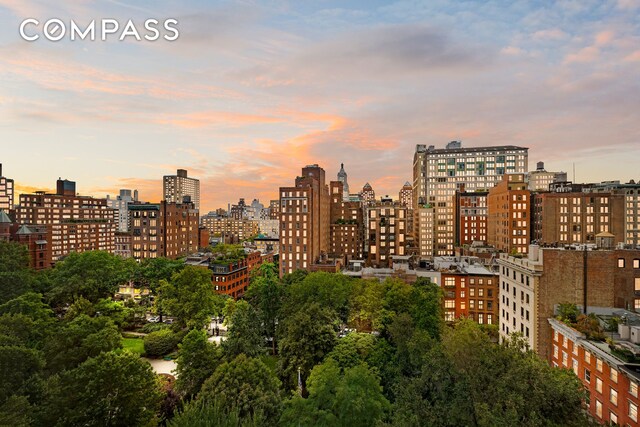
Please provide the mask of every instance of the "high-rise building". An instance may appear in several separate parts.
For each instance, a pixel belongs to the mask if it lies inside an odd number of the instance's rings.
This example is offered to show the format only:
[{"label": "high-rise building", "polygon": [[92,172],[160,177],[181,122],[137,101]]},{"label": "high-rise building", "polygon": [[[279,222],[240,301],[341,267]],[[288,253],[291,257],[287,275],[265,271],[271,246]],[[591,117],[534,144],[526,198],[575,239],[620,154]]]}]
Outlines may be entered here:
[{"label": "high-rise building", "polygon": [[344,169],[344,165],[345,164],[341,163],[341,167],[339,173],[338,171],[337,177],[338,181],[343,184],[343,192],[342,192],[344,200],[347,201],[349,200],[349,186],[347,178],[347,174],[345,170]]},{"label": "high-rise building", "polygon": [[113,253],[115,249],[115,233],[118,227],[117,211],[108,207],[106,199],[98,199],[90,197],[76,195],[75,182],[59,179],[56,186],[57,190],[56,194],[41,192],[20,195],[20,204],[15,208],[16,222],[25,225],[47,225],[51,230],[52,262],[56,262],[66,255],[72,252],[82,252],[90,250],[104,250]]},{"label": "high-rise building", "polygon": [[504,252],[515,252],[521,254],[527,253],[531,237],[530,233],[531,215],[531,193],[527,188],[524,174],[505,174],[501,182],[489,190],[487,197],[488,214],[487,223],[487,243]]},{"label": "high-rise building", "polygon": [[330,195],[331,199],[330,212],[330,249],[329,254],[333,257],[343,258],[347,260],[356,259],[362,259],[364,246],[364,223],[362,203],[360,202],[345,201],[344,196],[344,186],[342,182],[333,180],[330,184]]},{"label": "high-rise building", "polygon": [[549,186],[552,184],[567,181],[567,172],[547,172],[544,167],[544,162],[538,162],[535,171],[530,171],[527,176],[528,180],[528,189],[531,191],[549,191]]},{"label": "high-rise building", "polygon": [[3,176],[2,173],[2,165],[0,162],[0,208],[6,212],[8,212],[13,209],[14,205],[14,180]]},{"label": "high-rise building", "polygon": [[118,231],[123,233],[128,231],[128,205],[134,202],[138,202],[138,192],[137,190],[121,189],[115,199],[111,199],[109,195],[107,195],[107,205],[112,208],[118,210]]},{"label": "high-rise building", "polygon": [[433,146],[417,145],[413,166],[414,239],[420,256],[425,257],[453,254],[455,241],[455,216],[454,197],[457,190],[466,192],[487,191],[501,181],[502,175],[510,173],[526,173],[528,166],[528,148],[513,146],[499,146],[463,148],[461,141],[452,141],[443,149],[437,149]]},{"label": "high-rise building", "polygon": [[302,169],[302,176],[296,178],[294,187],[281,187],[279,191],[280,199],[280,275],[287,274],[299,269],[308,270],[312,264],[319,260],[323,254],[327,254],[329,250],[330,210],[329,189],[325,181],[325,171],[316,164],[307,166]]},{"label": "high-rise building", "polygon": [[394,202],[390,199],[383,199],[367,209],[368,220],[367,237],[367,243],[368,253],[367,264],[372,266],[381,267],[389,267],[394,256],[406,256],[406,233],[407,211],[406,207]]},{"label": "high-rise building", "polygon": [[280,220],[280,204],[279,200],[271,200],[269,206],[269,219]]},{"label": "high-rise building", "polygon": [[183,203],[177,204],[164,201],[156,204],[144,203],[129,204],[129,228],[132,234],[131,245],[132,257],[137,260],[149,258],[165,257],[174,259],[194,253],[198,251],[199,235],[199,229],[198,212],[193,203]]},{"label": "high-rise building", "polygon": [[475,242],[480,242],[487,243],[487,221],[488,217],[487,206],[487,198],[488,192],[461,192],[457,191],[455,196],[456,236],[456,246],[472,245]]},{"label": "high-rise building", "polygon": [[196,210],[200,210],[200,180],[188,177],[187,170],[182,169],[178,169],[176,175],[167,175],[163,177],[163,199],[169,203],[176,203],[180,204],[185,201],[185,197],[189,197],[191,202],[194,204]]}]

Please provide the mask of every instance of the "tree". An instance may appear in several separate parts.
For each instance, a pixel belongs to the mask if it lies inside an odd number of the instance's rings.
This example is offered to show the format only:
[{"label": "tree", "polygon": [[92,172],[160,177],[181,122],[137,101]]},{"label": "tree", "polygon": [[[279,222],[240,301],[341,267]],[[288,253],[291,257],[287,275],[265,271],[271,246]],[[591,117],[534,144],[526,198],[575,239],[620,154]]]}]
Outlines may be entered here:
[{"label": "tree", "polygon": [[256,312],[246,301],[237,301],[234,306],[232,313],[227,319],[229,326],[226,339],[222,343],[223,352],[230,361],[240,354],[244,354],[250,357],[255,357],[261,355],[264,351],[264,339],[261,333],[261,325]]},{"label": "tree", "polygon": [[161,357],[173,351],[180,341],[179,336],[169,329],[163,329],[149,333],[145,336],[143,340],[145,355],[149,357]]},{"label": "tree", "polygon": [[155,416],[162,397],[159,388],[159,382],[150,365],[133,353],[126,352],[108,352],[89,359],[74,369],[63,372],[51,379],[44,403],[42,425],[81,425],[85,426],[148,425]]},{"label": "tree", "polygon": [[46,369],[49,373],[53,373],[74,368],[90,357],[94,357],[103,352],[107,352],[121,347],[121,336],[117,328],[109,318],[102,317],[92,318],[85,315],[81,315],[71,321],[63,323],[56,331],[45,340],[44,350],[47,362]]},{"label": "tree", "polygon": [[184,410],[180,412],[172,419],[168,421],[167,426],[170,427],[260,427],[268,423],[261,414],[255,414],[251,416],[240,417],[238,410],[225,407],[216,401],[213,404],[198,400],[199,401],[193,401],[185,406]]},{"label": "tree", "polygon": [[443,298],[442,290],[437,284],[429,282],[429,279],[419,278],[413,286],[411,298],[413,302],[410,314],[411,314],[415,322],[416,327],[426,331],[434,338],[439,338],[444,327],[442,298]]},{"label": "tree", "polygon": [[299,368],[303,377],[303,388],[305,380],[314,366],[323,360],[326,355],[333,349],[336,339],[335,314],[316,303],[312,303],[301,307],[299,310],[289,317],[283,320],[279,334],[279,350],[280,354],[279,365],[280,376],[288,387],[293,388],[295,383],[294,379]]},{"label": "tree", "polygon": [[205,381],[197,399],[212,405],[215,401],[224,408],[237,411],[241,418],[249,418],[257,414],[264,416],[266,420],[276,421],[281,410],[280,383],[271,370],[261,360],[241,354],[232,361],[222,363],[210,378]]},{"label": "tree", "polygon": [[215,311],[219,297],[214,292],[210,270],[188,265],[178,273],[174,275],[170,282],[162,280],[158,289],[157,303],[164,313],[168,312],[177,318],[179,326],[191,329],[199,329],[203,327],[209,318]]},{"label": "tree", "polygon": [[136,265],[134,259],[124,259],[105,251],[89,251],[80,253],[71,253],[62,261],[57,263],[51,274],[51,287],[48,296],[52,302],[57,305],[71,303],[80,297],[84,298],[95,304],[99,299],[111,296],[118,290],[118,286],[132,278]]},{"label": "tree", "polygon": [[29,257],[26,245],[13,242],[0,241],[0,304],[15,298],[31,290],[34,282],[33,272],[29,267]]},{"label": "tree", "polygon": [[476,425],[484,426],[501,425],[520,425],[524,426],[553,425],[577,426],[586,424],[581,407],[584,394],[584,389],[579,379],[569,370],[564,370],[551,367],[530,350],[525,350],[519,341],[497,345],[472,321],[461,321],[453,329],[445,334],[442,341],[443,353],[451,360],[453,377],[458,380],[463,377],[468,386],[466,399],[471,403],[470,412]]},{"label": "tree", "polygon": [[0,405],[4,404],[11,395],[25,393],[25,386],[29,380],[40,373],[43,366],[44,362],[41,352],[34,349],[21,346],[13,345],[7,346],[3,344],[0,348],[0,377],[3,379],[0,382]]},{"label": "tree", "polygon": [[326,362],[314,368],[308,380],[309,397],[305,399],[299,396],[295,396],[287,402],[281,420],[281,425],[286,426],[310,425],[360,426],[364,427],[374,425],[382,420],[390,409],[390,403],[383,395],[378,379],[365,363],[361,363],[342,371],[338,365],[333,359],[329,358]]},{"label": "tree", "polygon": [[335,361],[339,367],[343,369],[352,367],[367,361],[374,351],[376,344],[376,337],[370,334],[353,332],[339,339],[331,352],[327,356]]},{"label": "tree", "polygon": [[195,396],[200,390],[205,380],[211,376],[220,362],[221,356],[220,348],[212,343],[208,342],[206,332],[202,330],[192,329],[185,337],[179,347],[176,371],[177,378],[176,383],[176,388],[180,393],[188,398]]},{"label": "tree", "polygon": [[352,282],[352,287],[349,299],[349,314],[348,323],[359,331],[367,331],[378,330],[382,327],[382,323],[384,312],[384,304],[385,285],[376,280],[357,280]]},{"label": "tree", "polygon": [[284,294],[284,289],[279,283],[277,266],[272,263],[266,263],[261,265],[257,271],[257,275],[252,278],[248,291],[245,297],[257,311],[264,336],[271,340],[272,346],[272,354],[276,355],[276,331],[281,307],[283,302]]},{"label": "tree", "polygon": [[339,275],[323,272],[315,272],[309,274],[300,282],[295,282],[286,288],[286,300],[282,308],[283,315],[289,316],[301,307],[312,303],[316,303],[323,307],[334,311],[345,324],[348,319],[348,297],[351,291],[351,279],[343,275]]}]

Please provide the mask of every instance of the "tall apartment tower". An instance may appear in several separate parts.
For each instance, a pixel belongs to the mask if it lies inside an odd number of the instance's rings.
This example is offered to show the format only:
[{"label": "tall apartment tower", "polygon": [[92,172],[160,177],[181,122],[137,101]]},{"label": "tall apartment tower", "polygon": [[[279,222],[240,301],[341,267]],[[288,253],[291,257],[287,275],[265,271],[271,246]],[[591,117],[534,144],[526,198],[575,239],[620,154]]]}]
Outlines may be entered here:
[{"label": "tall apartment tower", "polygon": [[190,197],[190,201],[194,203],[196,211],[200,209],[200,181],[197,179],[188,177],[186,169],[178,169],[176,175],[167,175],[163,177],[163,199],[169,203],[175,203],[182,204],[185,200],[185,196]]},{"label": "tall apartment tower", "polygon": [[339,172],[337,175],[338,181],[342,183],[343,187],[343,197],[345,201],[349,200],[349,185],[347,179],[347,174],[345,170],[344,169],[344,165],[345,164],[341,163],[341,167]]},{"label": "tall apartment tower", "polygon": [[334,257],[341,257],[348,260],[355,259],[362,259],[364,247],[364,214],[362,202],[344,200],[344,186],[342,182],[338,181],[331,181],[330,186],[330,255]]},{"label": "tall apartment tower", "polygon": [[392,201],[391,199],[383,198],[380,202],[376,202],[373,206],[367,209],[368,220],[367,239],[368,252],[367,265],[379,267],[390,267],[394,257],[399,256],[405,256],[407,221],[407,212],[408,208]]},{"label": "tall apartment tower", "polygon": [[128,232],[128,207],[130,203],[138,202],[138,192],[137,190],[121,189],[118,196],[114,200],[107,194],[107,204],[109,207],[118,211],[118,232]]},{"label": "tall apartment tower", "polygon": [[24,225],[47,225],[51,230],[52,259],[54,263],[71,252],[82,252],[92,250],[104,250],[113,253],[115,249],[115,233],[118,227],[117,211],[108,207],[106,199],[99,199],[75,194],[75,182],[59,179],[56,186],[57,190],[56,194],[41,192],[20,195],[20,203],[15,209],[17,222]]},{"label": "tall apartment tower", "polygon": [[514,252],[522,255],[527,253],[531,237],[531,193],[527,188],[527,184],[525,180],[525,174],[508,174],[503,176],[503,180],[490,190],[487,196],[488,215],[487,222],[487,243],[502,252]]},{"label": "tall apartment tower", "polygon": [[502,175],[509,173],[526,173],[528,168],[528,148],[513,146],[496,146],[463,148],[461,141],[452,141],[443,149],[436,149],[435,146],[417,145],[414,156],[413,171],[414,239],[420,257],[428,257],[453,254],[455,239],[455,194],[457,190],[471,192],[489,190],[502,180]]},{"label": "tall apartment tower", "polygon": [[370,184],[367,182],[363,187],[362,192],[361,190],[360,196],[365,206],[372,205],[375,203],[375,192]]},{"label": "tall apartment tower", "polygon": [[302,176],[296,178],[294,187],[281,187],[279,191],[280,199],[280,274],[283,275],[299,269],[308,269],[321,255],[329,253],[329,230],[330,208],[329,189],[325,181],[325,171],[316,164],[307,166],[302,169]]},{"label": "tall apartment tower", "polygon": [[2,175],[2,165],[0,162],[0,210],[7,212],[13,208],[14,202],[14,180],[7,178]]}]

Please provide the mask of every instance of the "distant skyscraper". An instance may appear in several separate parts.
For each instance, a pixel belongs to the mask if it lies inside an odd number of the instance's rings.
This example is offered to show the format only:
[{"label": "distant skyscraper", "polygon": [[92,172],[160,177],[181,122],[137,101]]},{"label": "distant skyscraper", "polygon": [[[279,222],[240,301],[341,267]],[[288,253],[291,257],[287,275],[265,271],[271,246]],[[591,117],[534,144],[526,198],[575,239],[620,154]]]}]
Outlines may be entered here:
[{"label": "distant skyscraper", "polygon": [[2,164],[0,164],[0,210],[4,210],[7,212],[13,208],[14,202],[14,180],[7,178],[2,175]]},{"label": "distant skyscraper", "polygon": [[133,202],[138,202],[138,190],[133,190],[125,189],[121,189],[115,199],[111,199],[109,195],[107,195],[107,205],[112,208],[118,210],[118,223],[119,221],[118,231],[124,232],[128,231],[128,206]]},{"label": "distant skyscraper", "polygon": [[167,175],[163,177],[163,199],[169,203],[176,203],[180,204],[184,202],[185,195],[186,196],[190,197],[190,201],[195,205],[195,209],[199,211],[200,205],[200,181],[197,179],[187,177],[187,170],[182,169],[178,169],[176,175]]},{"label": "distant skyscraper", "polygon": [[427,257],[453,254],[455,239],[455,191],[467,192],[484,191],[489,190],[502,180],[502,175],[509,173],[526,173],[528,166],[528,148],[512,146],[500,146],[463,148],[461,141],[452,141],[443,149],[437,149],[433,146],[417,145],[414,157],[413,175],[414,239],[420,256]]},{"label": "distant skyscraper", "polygon": [[321,255],[329,252],[330,207],[329,190],[328,186],[325,182],[325,171],[316,164],[307,166],[302,169],[302,176],[296,178],[294,187],[281,187],[279,192],[281,209],[280,244],[280,275],[287,274],[299,269],[308,270],[312,264],[318,260]]},{"label": "distant skyscraper", "polygon": [[343,187],[343,199],[346,201],[350,200],[349,199],[349,185],[347,179],[347,174],[345,170],[344,169],[344,165],[345,164],[341,163],[341,168],[338,174],[337,175],[338,181],[342,183]]}]

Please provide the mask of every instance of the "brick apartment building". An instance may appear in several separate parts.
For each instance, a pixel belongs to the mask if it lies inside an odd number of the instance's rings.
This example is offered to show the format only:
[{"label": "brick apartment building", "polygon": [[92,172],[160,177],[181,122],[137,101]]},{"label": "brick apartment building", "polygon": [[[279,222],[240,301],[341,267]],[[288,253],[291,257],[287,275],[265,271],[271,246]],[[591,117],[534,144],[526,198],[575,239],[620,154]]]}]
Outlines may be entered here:
[{"label": "brick apartment building", "polygon": [[221,237],[224,241],[235,242],[240,242],[246,240],[259,234],[259,220],[240,219],[231,217],[223,217],[208,214],[201,218],[201,225],[209,230],[210,236],[215,237]]},{"label": "brick apartment building", "polygon": [[487,206],[487,198],[488,192],[456,192],[455,199],[456,239],[456,246],[472,245],[475,242],[487,243],[487,221],[488,217]]},{"label": "brick apartment building", "polygon": [[165,257],[175,259],[198,251],[198,241],[199,237],[198,224],[198,212],[195,208],[193,203],[183,203],[179,204],[163,201],[156,204],[149,203],[129,205],[129,218],[132,237],[131,245],[132,257],[137,260],[149,258]]},{"label": "brick apartment building", "polygon": [[621,334],[613,341],[613,345],[587,339],[585,335],[565,323],[553,318],[548,319],[552,333],[551,365],[562,368],[571,369],[582,382],[588,394],[585,404],[589,413],[601,424],[625,426],[639,426],[638,411],[640,404],[638,396],[638,388],[640,384],[640,366],[637,357],[633,357],[632,363],[627,362],[616,349],[622,349],[637,354],[640,350],[637,338],[634,340],[633,336],[640,337],[640,320],[637,315],[622,311],[622,315],[629,323],[633,322],[634,326],[619,325],[618,329]]},{"label": "brick apartment building", "polygon": [[36,270],[42,270],[52,267],[51,236],[50,228],[48,226],[36,225],[27,226],[16,223],[4,211],[0,209],[0,241],[9,241],[19,243],[25,245],[28,252],[30,263],[30,267]]},{"label": "brick apartment building", "polygon": [[530,347],[545,359],[550,360],[551,332],[547,319],[553,317],[556,305],[562,303],[572,303],[580,306],[609,307],[640,311],[640,250],[615,249],[579,250],[548,248],[542,248],[532,245],[530,254],[526,257],[522,258],[501,254],[498,262],[500,269],[500,335],[506,336],[514,332],[520,332],[528,340]]},{"label": "brick apartment building", "polygon": [[15,209],[15,219],[17,223],[29,226],[46,226],[50,229],[51,239],[52,262],[56,262],[66,255],[72,252],[82,252],[92,250],[103,250],[114,254],[115,248],[115,233],[118,228],[118,220],[117,211],[108,207],[106,199],[99,199],[83,196],[76,196],[76,182],[58,179],[56,186],[57,190],[55,194],[41,192],[20,195],[20,203]]},{"label": "brick apartment building", "polygon": [[466,262],[453,262],[447,270],[441,270],[441,281],[444,293],[444,307],[445,321],[451,322],[459,318],[469,318],[480,324],[499,324],[499,279],[498,275],[490,271],[481,264],[475,263],[470,264]]},{"label": "brick apartment building", "polygon": [[325,171],[316,164],[307,166],[302,169],[302,176],[296,178],[294,187],[283,187],[279,188],[280,200],[280,274],[283,275],[299,269],[309,270],[310,266],[330,250],[330,201],[329,188],[325,181]]},{"label": "brick apartment building", "polygon": [[208,264],[213,274],[212,279],[215,291],[220,294],[228,295],[236,299],[242,297],[248,289],[250,281],[251,273],[257,268],[264,263],[274,262],[273,252],[264,254],[258,251],[254,251],[246,254],[244,259],[231,262],[219,261],[213,261]]},{"label": "brick apartment building", "polygon": [[331,196],[330,203],[330,245],[329,256],[347,259],[362,259],[364,246],[364,215],[362,203],[345,200],[344,195],[344,186],[342,182],[333,180],[330,184],[330,190]]},{"label": "brick apartment building", "polygon": [[508,174],[503,176],[503,180],[489,191],[487,197],[488,214],[487,223],[487,242],[501,251],[509,253],[513,251],[526,255],[530,241],[531,194],[525,181],[525,174]]},{"label": "brick apartment building", "polygon": [[532,238],[541,245],[561,245],[577,243],[595,243],[597,233],[611,233],[614,237],[614,242],[623,242],[625,238],[625,195],[609,193],[585,193],[581,191],[573,192],[552,192],[540,193],[533,195],[533,234]]},{"label": "brick apartment building", "polygon": [[368,256],[366,261],[368,266],[383,267],[389,267],[394,256],[404,256],[406,247],[407,217],[407,207],[394,202],[390,199],[383,199],[367,209],[368,220],[367,239]]}]

